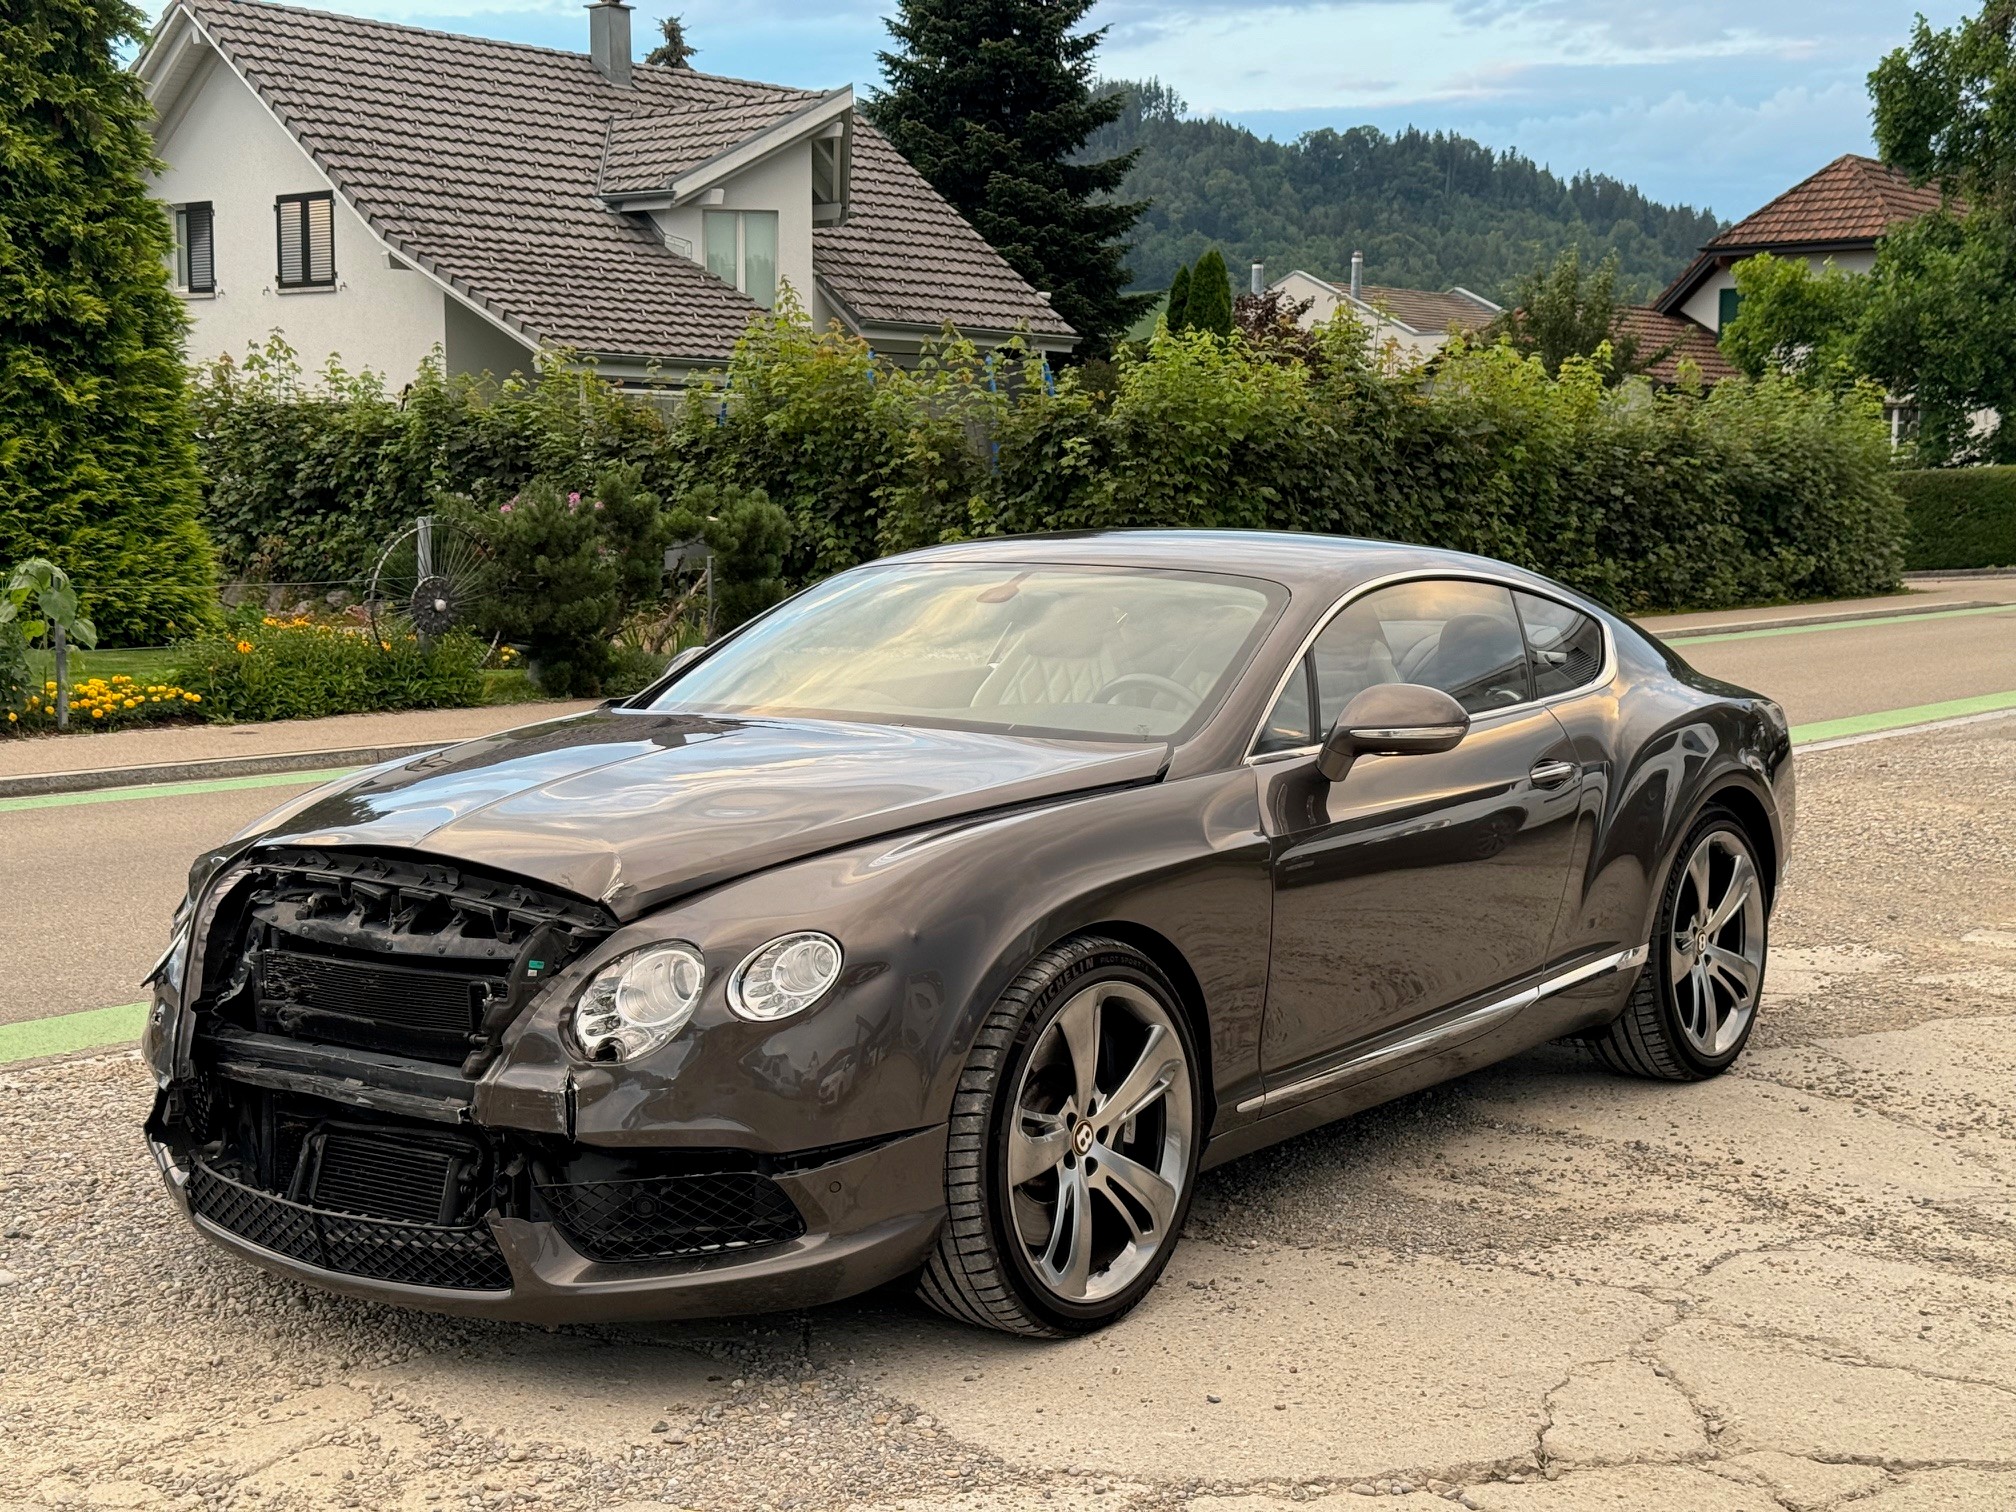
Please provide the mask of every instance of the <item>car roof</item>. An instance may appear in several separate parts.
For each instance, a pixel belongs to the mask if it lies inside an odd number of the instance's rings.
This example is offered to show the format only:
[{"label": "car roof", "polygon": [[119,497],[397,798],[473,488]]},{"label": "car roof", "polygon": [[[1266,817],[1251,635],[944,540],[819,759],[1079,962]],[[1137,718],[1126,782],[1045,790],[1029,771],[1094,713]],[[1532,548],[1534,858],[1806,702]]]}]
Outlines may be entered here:
[{"label": "car roof", "polygon": [[1420,571],[1487,572],[1552,588],[1556,585],[1524,569],[1478,555],[1401,543],[1296,532],[1205,529],[1134,529],[1058,533],[977,539],[924,549],[884,560],[906,562],[992,561],[1026,563],[1143,567],[1227,573],[1270,579],[1293,590],[1307,587],[1342,592],[1362,582],[1396,573]]}]

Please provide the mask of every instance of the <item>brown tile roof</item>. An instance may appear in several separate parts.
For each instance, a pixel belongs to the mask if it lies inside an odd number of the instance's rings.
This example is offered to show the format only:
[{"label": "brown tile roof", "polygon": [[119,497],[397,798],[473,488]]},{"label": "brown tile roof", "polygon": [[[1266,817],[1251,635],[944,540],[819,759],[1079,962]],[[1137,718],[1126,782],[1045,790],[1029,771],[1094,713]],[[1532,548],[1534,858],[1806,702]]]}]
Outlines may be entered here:
[{"label": "brown tile roof", "polygon": [[[868,320],[936,327],[948,319],[962,328],[1009,329],[1022,320],[1038,333],[1070,334],[1071,329],[964,219],[959,218],[881,134],[858,123],[853,142],[853,186],[847,223],[815,232],[815,255],[819,277],[830,294],[856,316]],[[928,256],[906,256],[903,249],[928,249]],[[873,184],[873,194],[862,193],[863,183]]]},{"label": "brown tile roof", "polygon": [[701,102],[680,109],[612,118],[608,124],[598,186],[605,193],[664,189],[672,178],[704,163],[754,135],[784,121],[803,107],[804,98],[795,94],[729,103]]},{"label": "brown tile roof", "polygon": [[1915,186],[1903,172],[1866,156],[1845,154],[1708,242],[1703,251],[1875,242],[1892,226],[1939,208],[1942,199],[1937,185]]},{"label": "brown tile roof", "polygon": [[[747,297],[671,251],[647,228],[595,197],[613,122],[646,115],[689,120],[711,110],[766,124],[819,98],[815,93],[639,64],[628,90],[609,84],[584,55],[243,0],[181,0],[333,182],[388,242],[536,341],[597,354],[714,360],[726,354],[756,308]],[[1070,334],[1070,328],[864,123],[856,122],[850,225],[814,230],[814,272],[861,319],[937,324],[948,318],[972,328]],[[704,130],[676,131],[661,125],[659,156],[646,127],[623,126],[624,172],[653,171],[663,160],[706,147]]]},{"label": "brown tile roof", "polygon": [[[1497,307],[1462,290],[1437,292],[1364,284],[1360,289],[1365,303],[1379,309],[1413,330],[1425,334],[1444,334],[1452,324],[1468,334],[1479,331],[1503,312]],[[1349,290],[1347,284],[1338,287]]]},{"label": "brown tile roof", "polygon": [[1691,361],[1708,387],[1740,372],[1720,351],[1713,333],[1687,318],[1665,314],[1651,307],[1635,306],[1619,310],[1613,329],[1618,333],[1636,338],[1638,360],[1653,359],[1643,371],[1656,384],[1671,385],[1678,381],[1681,362]]},{"label": "brown tile roof", "polygon": [[1874,245],[1890,227],[1938,209],[1943,201],[1936,185],[1916,186],[1899,170],[1865,156],[1846,153],[1715,237],[1654,302],[1657,310],[1675,312],[1714,269],[1726,261],[1762,250],[1845,250]]}]

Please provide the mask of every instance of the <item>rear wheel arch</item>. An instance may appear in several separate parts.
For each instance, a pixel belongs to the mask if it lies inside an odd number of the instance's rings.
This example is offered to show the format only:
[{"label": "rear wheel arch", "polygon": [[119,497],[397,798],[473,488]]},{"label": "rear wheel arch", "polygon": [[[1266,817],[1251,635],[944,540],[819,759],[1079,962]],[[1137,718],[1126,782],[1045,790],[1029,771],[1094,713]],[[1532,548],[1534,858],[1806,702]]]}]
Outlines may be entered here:
[{"label": "rear wheel arch", "polygon": [[1769,812],[1761,798],[1747,784],[1727,783],[1714,789],[1702,803],[1688,825],[1689,832],[1705,813],[1718,808],[1728,812],[1737,821],[1758,853],[1767,905],[1774,901],[1780,874],[1780,859],[1778,837]]}]

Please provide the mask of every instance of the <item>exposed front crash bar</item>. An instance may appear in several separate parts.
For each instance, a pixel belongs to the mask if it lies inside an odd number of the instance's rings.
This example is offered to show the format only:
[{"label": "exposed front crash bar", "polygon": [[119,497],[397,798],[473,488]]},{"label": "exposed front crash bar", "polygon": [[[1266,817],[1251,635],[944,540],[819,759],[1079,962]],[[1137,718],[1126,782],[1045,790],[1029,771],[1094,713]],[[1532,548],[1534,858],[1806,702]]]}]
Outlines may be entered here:
[{"label": "exposed front crash bar", "polygon": [[245,1084],[306,1094],[347,1105],[438,1123],[459,1124],[471,1121],[476,1086],[454,1069],[367,1051],[314,1044],[220,1025],[198,1041],[212,1059],[214,1075]]}]

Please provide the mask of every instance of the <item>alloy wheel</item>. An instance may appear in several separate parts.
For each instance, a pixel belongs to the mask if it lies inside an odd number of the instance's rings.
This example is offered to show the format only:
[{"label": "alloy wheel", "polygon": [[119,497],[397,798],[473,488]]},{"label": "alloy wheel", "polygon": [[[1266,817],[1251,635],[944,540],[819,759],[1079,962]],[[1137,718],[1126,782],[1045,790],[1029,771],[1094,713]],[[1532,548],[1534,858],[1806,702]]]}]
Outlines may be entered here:
[{"label": "alloy wheel", "polygon": [[1183,1042],[1169,1011],[1154,994],[1130,982],[1107,980],[1087,986],[1071,997],[1043,1029],[1017,1085],[1006,1152],[1009,1205],[1016,1239],[1035,1278],[1060,1301],[1097,1304],[1129,1288],[1170,1242],[1192,1159],[1193,1093]]},{"label": "alloy wheel", "polygon": [[1766,936],[1763,888],[1748,849],[1734,832],[1719,828],[1703,837],[1689,856],[1673,903],[1669,955],[1669,972],[1680,1029],[1697,1054],[1718,1059],[1739,1044],[1755,1013],[1762,979]]}]

